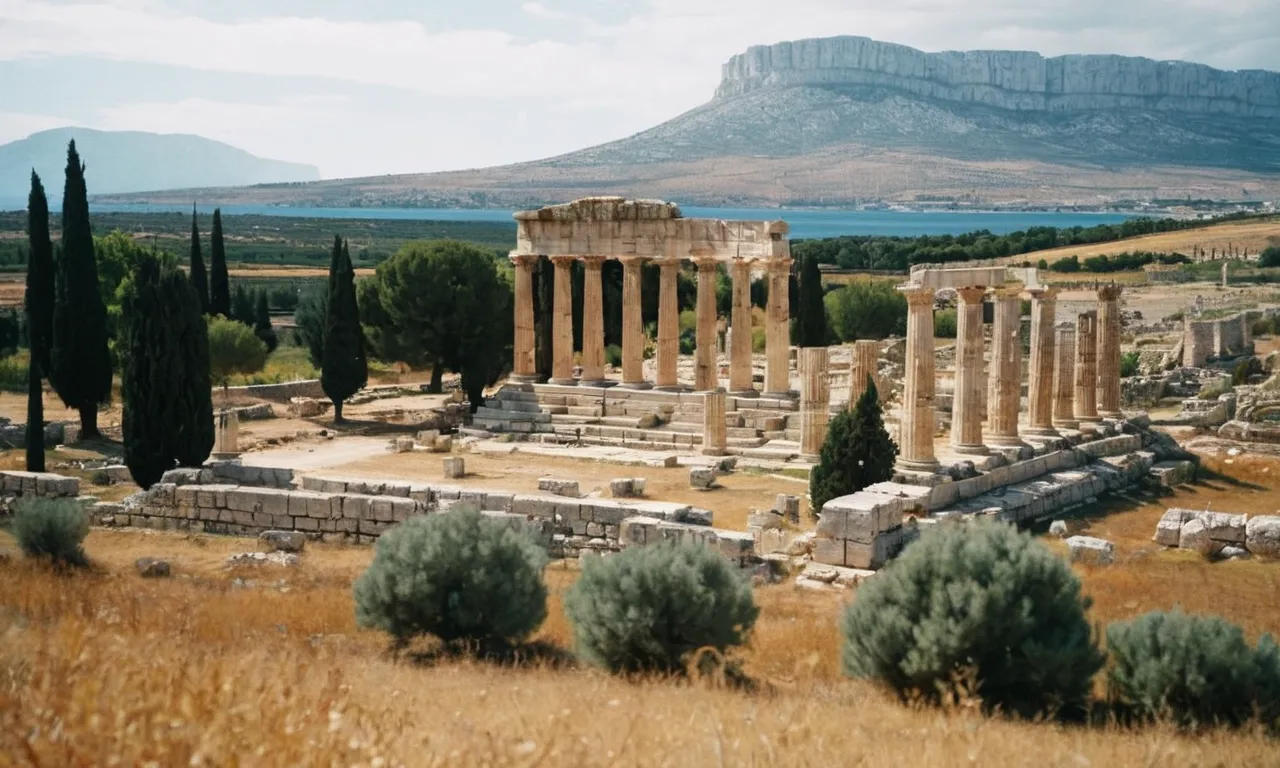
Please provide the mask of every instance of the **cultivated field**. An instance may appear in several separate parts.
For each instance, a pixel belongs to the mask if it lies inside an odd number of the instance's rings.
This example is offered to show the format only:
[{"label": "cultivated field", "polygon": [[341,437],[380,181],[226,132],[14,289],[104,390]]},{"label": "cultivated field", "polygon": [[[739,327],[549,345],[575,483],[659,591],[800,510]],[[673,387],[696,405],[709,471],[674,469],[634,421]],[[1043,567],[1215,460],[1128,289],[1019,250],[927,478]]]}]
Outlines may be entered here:
[{"label": "cultivated field", "polygon": [[1189,256],[1196,247],[1210,254],[1215,248],[1221,256],[1230,246],[1255,256],[1267,247],[1280,245],[1280,216],[1265,219],[1221,223],[1206,227],[1150,235],[1104,243],[1056,248],[1008,257],[1001,261],[1018,264],[1029,260],[1033,265],[1041,258],[1051,263],[1056,259],[1077,255],[1082,259],[1089,256],[1137,252],[1180,253]]}]

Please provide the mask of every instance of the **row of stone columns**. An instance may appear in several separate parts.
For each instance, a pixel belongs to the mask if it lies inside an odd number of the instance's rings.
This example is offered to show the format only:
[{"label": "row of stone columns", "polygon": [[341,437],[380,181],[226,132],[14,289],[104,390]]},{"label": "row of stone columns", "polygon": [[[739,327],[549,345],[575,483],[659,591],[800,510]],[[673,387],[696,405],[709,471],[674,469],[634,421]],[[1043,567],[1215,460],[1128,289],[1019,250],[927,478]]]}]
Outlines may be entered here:
[{"label": "row of stone columns", "polygon": [[[554,275],[552,318],[552,367],[550,384],[605,386],[602,275],[605,256],[553,255]],[[756,262],[767,268],[769,299],[766,314],[766,394],[783,397],[789,393],[789,287],[790,257]],[[753,380],[750,288],[752,261],[737,258],[729,264],[732,283],[730,391],[741,397],[756,394]],[[718,388],[716,357],[716,289],[718,261],[710,258],[694,259],[697,267],[695,390],[708,391]],[[643,374],[644,337],[641,296],[642,257],[620,257],[623,267],[622,386],[639,389],[650,387]],[[679,344],[678,276],[680,259],[659,259],[660,281],[656,387],[668,390],[680,389],[677,379]],[[529,383],[536,380],[533,298],[533,275],[539,256],[512,255],[515,272],[515,325],[513,379]],[[573,378],[572,264],[579,259],[584,266],[581,379]]]},{"label": "row of stone columns", "polygon": [[[1075,329],[1055,327],[1057,289],[1049,288],[1031,289],[1032,304],[1027,435],[1058,436],[1058,428],[1073,428],[1099,420],[1098,401],[1103,401],[1102,416],[1119,417],[1120,324],[1117,286],[1098,289],[1098,311],[1079,314]],[[986,455],[991,447],[1010,448],[1023,446],[1018,425],[1022,366],[1020,285],[995,288],[990,390],[984,392],[982,304],[986,286],[970,286],[957,289],[957,367],[950,443],[954,452],[965,455]],[[899,467],[909,471],[931,471],[938,465],[934,451],[935,356],[933,326],[934,289],[916,285],[903,286],[908,305],[903,412],[900,420]],[[987,396],[988,420],[984,428],[981,405]]]}]

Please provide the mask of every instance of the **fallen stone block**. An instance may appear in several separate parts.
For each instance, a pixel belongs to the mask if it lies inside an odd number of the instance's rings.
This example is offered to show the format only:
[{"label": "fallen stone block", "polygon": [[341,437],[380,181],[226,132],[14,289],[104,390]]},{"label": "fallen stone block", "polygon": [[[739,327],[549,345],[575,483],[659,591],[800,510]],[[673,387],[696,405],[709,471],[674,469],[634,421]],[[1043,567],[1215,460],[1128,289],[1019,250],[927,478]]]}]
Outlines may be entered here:
[{"label": "fallen stone block", "polygon": [[413,438],[398,438],[391,439],[389,446],[390,450],[395,453],[401,453],[412,452],[415,446]]},{"label": "fallen stone block", "polygon": [[772,509],[790,522],[798,524],[800,512],[800,499],[798,495],[782,494],[777,494],[773,508]]},{"label": "fallen stone block", "polygon": [[716,470],[711,467],[692,467],[690,470],[690,484],[693,489],[700,490],[709,490],[717,486],[716,479]]},{"label": "fallen stone block", "polygon": [[612,496],[616,498],[639,497],[644,496],[645,478],[617,478],[610,481],[610,491]]},{"label": "fallen stone block", "polygon": [[1115,553],[1114,544],[1107,540],[1099,538],[1086,536],[1073,536],[1067,539],[1071,562],[1092,565],[1107,565],[1114,563]]},{"label": "fallen stone block", "polygon": [[538,490],[550,493],[554,495],[575,498],[581,498],[578,481],[545,477],[538,480]]},{"label": "fallen stone block", "polygon": [[269,530],[261,533],[258,538],[273,551],[297,553],[303,551],[306,541],[305,535],[296,531]]},{"label": "fallen stone block", "polygon": [[453,448],[453,439],[452,435],[443,435],[436,438],[430,448],[433,453],[450,453]]},{"label": "fallen stone block", "polygon": [[826,589],[834,588],[839,589],[854,587],[875,575],[875,571],[870,570],[815,563],[809,563],[797,577],[796,585],[800,587]]},{"label": "fallen stone block", "polygon": [[1195,478],[1196,466],[1194,462],[1183,460],[1171,460],[1156,463],[1152,466],[1148,473],[1152,483],[1158,486],[1170,488],[1192,482]]},{"label": "fallen stone block", "polygon": [[1256,516],[1248,519],[1246,526],[1246,547],[1252,554],[1271,558],[1280,558],[1280,516]]},{"label": "fallen stone block", "polygon": [[256,552],[233,554],[226,559],[225,563],[226,567],[274,565],[285,567],[293,567],[299,565],[300,559],[297,554],[285,552],[274,552],[268,553]]},{"label": "fallen stone block", "polygon": [[1171,547],[1180,547],[1181,529],[1187,518],[1187,510],[1175,509],[1168,509],[1157,524],[1153,540],[1164,546]]},{"label": "fallen stone block", "polygon": [[1228,560],[1240,560],[1251,558],[1251,553],[1243,547],[1235,546],[1225,546],[1219,553],[1219,557]]},{"label": "fallen stone block", "polygon": [[150,557],[142,557],[135,560],[135,567],[141,577],[148,578],[157,578],[170,576],[171,571],[170,564],[166,561],[161,559]]},{"label": "fallen stone block", "polygon": [[1050,535],[1056,536],[1060,538],[1067,538],[1069,534],[1068,528],[1066,522],[1062,520],[1055,520],[1050,523],[1049,531]]},{"label": "fallen stone block", "polygon": [[464,459],[461,457],[448,457],[443,460],[443,468],[445,477],[449,479],[457,479],[465,477],[466,473]]},{"label": "fallen stone block", "polygon": [[416,439],[417,443],[429,449],[433,448],[437,439],[440,437],[440,431],[435,429],[430,430],[421,430],[416,435]]}]

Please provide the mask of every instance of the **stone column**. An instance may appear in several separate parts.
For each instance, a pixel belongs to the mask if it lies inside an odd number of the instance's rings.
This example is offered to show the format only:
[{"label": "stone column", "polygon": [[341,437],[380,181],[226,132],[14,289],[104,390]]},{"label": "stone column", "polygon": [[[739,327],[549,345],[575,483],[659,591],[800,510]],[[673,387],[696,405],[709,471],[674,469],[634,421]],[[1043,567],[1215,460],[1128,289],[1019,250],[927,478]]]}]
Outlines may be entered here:
[{"label": "stone column", "polygon": [[750,262],[744,259],[735,259],[731,265],[732,288],[730,390],[736,396],[756,396],[752,373],[752,348],[750,282]]},{"label": "stone column", "polygon": [[1028,434],[1051,437],[1059,435],[1053,424],[1055,349],[1056,336],[1055,328],[1057,288],[1044,288],[1031,291],[1032,301],[1028,403]]},{"label": "stone column", "polygon": [[697,301],[696,312],[697,316],[695,362],[695,391],[709,391],[718,388],[716,357],[717,336],[716,295],[717,262],[712,259],[699,259],[697,263],[698,274],[697,285]]},{"label": "stone column", "polygon": [[1096,311],[1081,313],[1077,318],[1076,331],[1075,391],[1074,400],[1074,415],[1081,428],[1087,423],[1096,423],[1098,418],[1097,408],[1096,333],[1097,320]]},{"label": "stone column", "polygon": [[1097,385],[1098,397],[1097,406],[1099,415],[1110,418],[1121,418],[1120,401],[1120,368],[1121,354],[1120,343],[1121,329],[1119,299],[1122,288],[1116,284],[1098,288],[1097,347]]},{"label": "stone column", "polygon": [[623,306],[622,340],[623,386],[634,389],[645,389],[651,386],[644,378],[643,365],[645,342],[642,315],[641,285],[642,279],[641,270],[644,259],[635,257],[621,259],[624,271],[622,302]]},{"label": "stone column", "polygon": [[989,451],[983,440],[982,402],[986,396],[982,373],[984,353],[983,300],[986,288],[981,286],[958,288],[956,371],[951,433],[951,446],[955,452],[968,455],[986,455]]},{"label": "stone column", "polygon": [[992,340],[992,348],[990,395],[988,410],[989,417],[987,441],[990,446],[1015,448],[1025,445],[1018,436],[1018,415],[1020,403],[1022,360],[1020,336],[1021,285],[1008,285],[995,290],[995,313]]},{"label": "stone column", "polygon": [[562,255],[550,257],[554,267],[553,333],[553,345],[552,376],[548,383],[560,385],[573,385],[577,383],[573,376],[573,334],[571,268],[576,259],[572,256]]},{"label": "stone column", "polygon": [[523,383],[530,383],[537,380],[535,356],[535,328],[533,298],[533,273],[540,257],[533,255],[512,255],[510,258],[515,268],[514,354],[512,380]]},{"label": "stone column", "polygon": [[905,374],[897,465],[901,470],[931,472],[939,466],[934,454],[935,406],[935,360],[933,315],[934,289],[920,286],[908,286],[903,289],[908,302],[908,310],[905,361]]},{"label": "stone column", "polygon": [[800,349],[801,397],[800,407],[801,425],[801,455],[807,458],[816,459],[825,440],[829,417],[829,396],[828,351],[826,347],[808,347]]},{"label": "stone column", "polygon": [[235,410],[222,409],[215,416],[215,443],[211,454],[214,458],[221,459],[231,458],[239,455],[238,442],[238,415]]},{"label": "stone column", "polygon": [[658,361],[656,383],[658,389],[671,390],[678,389],[677,369],[679,353],[678,275],[680,264],[678,260],[672,259],[660,262],[660,283],[657,357]]},{"label": "stone column", "polygon": [[722,388],[717,388],[704,393],[703,398],[704,415],[702,453],[706,455],[724,455],[726,451],[726,394]]},{"label": "stone column", "polygon": [[1074,414],[1075,370],[1075,329],[1069,324],[1064,324],[1056,329],[1056,366],[1054,376],[1054,397],[1053,424],[1062,429],[1075,429],[1079,426]]},{"label": "stone column", "polygon": [[872,380],[877,389],[879,401],[884,402],[884,394],[880,392],[881,384],[878,373],[879,349],[879,343],[871,340],[859,340],[854,343],[852,353],[850,393],[848,408],[854,410],[858,401],[865,392],[867,388],[868,377]]},{"label": "stone column", "polygon": [[789,279],[792,260],[788,257],[772,259],[767,263],[768,275],[768,299],[766,315],[766,374],[764,386],[764,394],[775,397],[790,396],[790,378]]},{"label": "stone column", "polygon": [[601,277],[604,257],[598,256],[586,256],[581,258],[584,268],[584,283],[582,325],[581,385],[602,386],[607,384],[604,374],[605,355],[604,348],[603,306]]}]

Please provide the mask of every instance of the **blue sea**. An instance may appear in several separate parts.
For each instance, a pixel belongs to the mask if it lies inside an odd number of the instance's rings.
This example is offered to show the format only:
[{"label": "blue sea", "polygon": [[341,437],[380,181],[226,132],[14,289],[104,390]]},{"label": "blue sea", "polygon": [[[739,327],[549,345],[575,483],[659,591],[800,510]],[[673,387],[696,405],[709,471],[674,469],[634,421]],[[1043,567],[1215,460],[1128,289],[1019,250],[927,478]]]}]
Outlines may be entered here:
[{"label": "blue sea", "polygon": [[[1002,234],[1038,226],[1067,227],[1117,223],[1131,217],[1124,214],[1065,212],[975,212],[941,211],[920,212],[877,210],[722,208],[682,206],[684,216],[734,220],[785,220],[790,224],[792,238],[815,238],[845,235],[892,235],[905,236],[958,234],[979,230]],[[479,209],[316,208],[251,205],[220,206],[224,215],[255,215],[330,218],[500,222],[511,223],[513,210]],[[91,204],[91,210],[101,212],[153,212],[186,211],[188,207],[141,204],[117,205]],[[0,201],[0,210],[25,208],[25,201]],[[211,213],[214,206],[197,206],[201,213]]]}]

